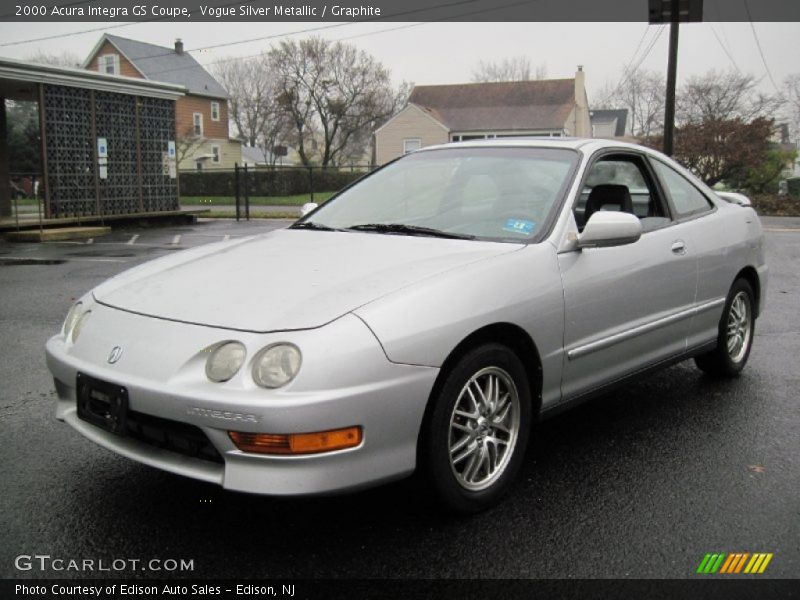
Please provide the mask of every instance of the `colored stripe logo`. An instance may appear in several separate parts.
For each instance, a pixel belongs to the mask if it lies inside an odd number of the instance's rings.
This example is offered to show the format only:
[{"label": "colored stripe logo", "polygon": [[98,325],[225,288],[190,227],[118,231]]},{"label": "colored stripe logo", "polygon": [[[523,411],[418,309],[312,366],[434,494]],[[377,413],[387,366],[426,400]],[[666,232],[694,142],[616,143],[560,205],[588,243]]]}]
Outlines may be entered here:
[{"label": "colored stripe logo", "polygon": [[773,557],[773,553],[707,553],[696,570],[697,574],[738,574],[742,573],[747,574],[763,574]]}]

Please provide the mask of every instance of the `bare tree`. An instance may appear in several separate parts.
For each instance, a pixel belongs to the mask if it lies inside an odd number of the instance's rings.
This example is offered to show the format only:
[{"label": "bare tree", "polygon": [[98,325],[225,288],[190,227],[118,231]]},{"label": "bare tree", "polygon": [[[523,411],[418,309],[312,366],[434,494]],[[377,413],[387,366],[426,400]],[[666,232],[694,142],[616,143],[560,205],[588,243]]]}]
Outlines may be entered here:
[{"label": "bare tree", "polygon": [[629,121],[632,134],[646,142],[654,136],[662,134],[665,99],[665,79],[661,73],[639,69],[632,69],[624,72],[620,82],[617,86],[606,85],[599,94],[600,101],[595,105],[606,108],[627,108],[629,115]]},{"label": "bare tree", "polygon": [[472,71],[472,81],[477,83],[486,82],[520,81],[537,80],[545,79],[547,76],[547,69],[544,63],[537,66],[532,74],[531,64],[529,58],[523,55],[510,58],[506,58],[501,61],[480,61],[477,67]]},{"label": "bare tree", "polygon": [[238,137],[244,140],[248,146],[256,147],[260,145],[262,135],[265,129],[271,129],[277,112],[277,90],[275,84],[275,75],[272,71],[270,63],[265,52],[260,56],[248,59],[240,58],[233,58],[222,61],[215,65],[214,74],[229,94],[229,115],[238,133]]},{"label": "bare tree", "polygon": [[742,74],[736,71],[722,72],[712,70],[703,75],[689,78],[681,88],[676,99],[676,117],[679,124],[696,123],[713,120],[728,120],[739,119],[745,122],[750,122],[760,117],[771,118],[784,102],[780,96],[771,96],[758,91],[758,81],[751,75]]},{"label": "bare tree", "polygon": [[797,140],[800,136],[800,73],[788,76],[784,82],[784,95],[786,102],[786,110],[790,128],[791,138]]},{"label": "bare tree", "polygon": [[26,60],[34,63],[77,68],[81,66],[82,61],[75,53],[65,50],[60,53],[48,53],[40,50],[30,55],[26,56]]},{"label": "bare tree", "polygon": [[318,64],[311,61],[312,48],[306,43],[298,43],[292,40],[285,40],[269,51],[269,59],[277,78],[278,93],[277,100],[280,111],[285,115],[290,125],[291,135],[290,139],[297,151],[302,164],[309,165],[312,157],[314,132],[314,120],[316,116],[316,108],[310,90],[318,88],[323,77]]},{"label": "bare tree", "polygon": [[193,157],[206,141],[205,137],[196,134],[193,126],[188,126],[184,131],[177,132],[176,141],[176,157],[178,165],[186,159]]},{"label": "bare tree", "polygon": [[276,75],[280,91],[278,97],[279,106],[288,117],[292,127],[295,146],[303,164],[310,164],[317,139],[320,164],[324,166],[336,164],[338,160],[360,149],[362,154],[366,154],[365,141],[375,125],[394,113],[398,106],[398,95],[392,88],[388,70],[371,56],[351,45],[316,38],[301,41],[285,40],[270,50],[269,57]]}]

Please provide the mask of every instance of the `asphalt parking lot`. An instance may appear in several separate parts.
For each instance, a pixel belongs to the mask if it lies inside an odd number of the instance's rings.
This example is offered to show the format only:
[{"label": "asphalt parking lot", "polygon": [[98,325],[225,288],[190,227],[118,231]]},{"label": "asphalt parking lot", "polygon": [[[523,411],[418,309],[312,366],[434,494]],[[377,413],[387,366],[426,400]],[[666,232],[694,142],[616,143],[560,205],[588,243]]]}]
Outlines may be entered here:
[{"label": "asphalt parking lot", "polygon": [[[683,363],[549,420],[537,428],[520,480],[502,506],[465,520],[441,515],[417,482],[409,480],[352,495],[304,499],[277,499],[226,492],[216,487],[149,468],[103,450],[53,418],[55,396],[44,360],[44,343],[59,327],[72,300],[103,280],[140,262],[191,246],[288,225],[288,221],[210,221],[182,227],[120,230],[90,243],[0,244],[0,538],[0,577],[78,576],[74,573],[18,572],[13,561],[20,554],[46,554],[61,558],[194,559],[194,572],[171,575],[201,577],[595,578],[691,578],[706,552],[769,552],[775,555],[763,577],[800,578],[800,358],[800,219],[765,219],[771,274],[765,312],[757,323],[755,343],[747,370],[738,380],[721,382],[704,377],[691,363]],[[162,576],[168,573],[124,572],[124,576]]]}]

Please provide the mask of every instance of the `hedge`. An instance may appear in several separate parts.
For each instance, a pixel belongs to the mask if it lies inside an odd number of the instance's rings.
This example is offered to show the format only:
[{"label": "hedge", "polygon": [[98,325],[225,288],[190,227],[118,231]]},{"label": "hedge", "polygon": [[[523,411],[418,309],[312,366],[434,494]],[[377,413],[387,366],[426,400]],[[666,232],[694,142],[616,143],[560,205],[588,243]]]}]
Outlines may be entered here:
[{"label": "hedge", "polygon": [[[335,168],[324,168],[316,167],[312,169],[305,168],[258,169],[248,171],[248,188],[250,196],[290,196],[311,193],[313,175],[313,192],[331,192],[336,191],[348,185],[365,174],[364,170],[353,171]],[[234,171],[209,171],[198,172],[180,172],[180,190],[182,196],[236,196],[236,176]],[[240,170],[240,192],[244,193],[243,171]]]},{"label": "hedge", "polygon": [[748,196],[751,200],[755,209],[760,216],[790,216],[795,217],[800,216],[800,198],[789,196],[767,195],[754,195]]}]

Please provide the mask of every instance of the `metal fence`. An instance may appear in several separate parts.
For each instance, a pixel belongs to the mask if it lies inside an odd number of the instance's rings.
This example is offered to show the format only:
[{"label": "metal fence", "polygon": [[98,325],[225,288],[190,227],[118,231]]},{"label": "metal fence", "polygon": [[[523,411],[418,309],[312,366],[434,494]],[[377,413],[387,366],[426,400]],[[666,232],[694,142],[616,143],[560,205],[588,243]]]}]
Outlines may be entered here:
[{"label": "metal fence", "polygon": [[375,167],[368,165],[322,166],[257,166],[236,164],[233,169],[208,169],[197,171],[180,171],[181,203],[183,207],[194,204],[210,207],[214,210],[229,210],[239,219],[243,217],[249,220],[253,207],[259,207],[262,212],[267,207],[273,209],[282,208],[298,215],[301,206],[307,202],[323,202],[333,194],[369,173]]},{"label": "metal fence", "polygon": [[38,224],[39,230],[43,229],[45,210],[43,199],[43,179],[41,173],[29,173],[11,172],[10,176],[11,204],[11,216],[0,218],[4,225],[9,225],[19,230],[25,227],[29,227],[33,224]]}]

